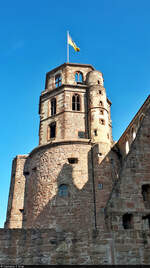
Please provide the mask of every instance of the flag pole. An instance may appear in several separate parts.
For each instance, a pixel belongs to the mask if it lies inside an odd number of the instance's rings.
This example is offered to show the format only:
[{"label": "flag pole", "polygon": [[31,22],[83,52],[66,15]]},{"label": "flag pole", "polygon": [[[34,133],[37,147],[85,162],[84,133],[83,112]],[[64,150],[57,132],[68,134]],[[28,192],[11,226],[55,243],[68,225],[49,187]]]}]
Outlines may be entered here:
[{"label": "flag pole", "polygon": [[69,63],[69,31],[67,31],[67,63]]}]

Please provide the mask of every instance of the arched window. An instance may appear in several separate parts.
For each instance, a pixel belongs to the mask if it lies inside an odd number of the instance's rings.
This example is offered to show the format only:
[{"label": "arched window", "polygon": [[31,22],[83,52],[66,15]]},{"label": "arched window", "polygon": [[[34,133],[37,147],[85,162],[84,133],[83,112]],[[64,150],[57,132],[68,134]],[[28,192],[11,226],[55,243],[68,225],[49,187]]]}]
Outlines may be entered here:
[{"label": "arched window", "polygon": [[136,136],[136,133],[134,128],[133,126],[131,130],[132,140],[134,140]]},{"label": "arched window", "polygon": [[68,186],[65,184],[61,184],[58,189],[58,194],[60,197],[64,197],[68,196]]},{"label": "arched window", "polygon": [[125,151],[127,155],[129,151],[129,142],[126,138],[125,147]]},{"label": "arched window", "polygon": [[80,72],[76,72],[75,75],[75,81],[78,83],[83,83],[83,74]]},{"label": "arched window", "polygon": [[99,105],[103,107],[103,103],[104,102],[100,101]]},{"label": "arched window", "polygon": [[61,86],[62,82],[62,79],[60,74],[59,74],[55,76],[55,86],[57,87]]},{"label": "arched window", "polygon": [[55,115],[56,113],[56,98],[53,98],[51,101],[51,115]]},{"label": "arched window", "polygon": [[74,94],[72,98],[72,110],[80,111],[80,96],[78,94]]}]

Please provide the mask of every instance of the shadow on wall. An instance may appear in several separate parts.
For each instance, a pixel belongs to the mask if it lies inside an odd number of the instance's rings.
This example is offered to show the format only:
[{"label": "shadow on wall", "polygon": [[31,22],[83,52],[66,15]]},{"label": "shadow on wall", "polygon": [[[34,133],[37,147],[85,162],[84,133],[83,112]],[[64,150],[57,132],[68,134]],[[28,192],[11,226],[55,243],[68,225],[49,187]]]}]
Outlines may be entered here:
[{"label": "shadow on wall", "polygon": [[[116,152],[111,151],[106,155],[102,161],[99,161],[98,153],[98,145],[96,145],[88,152],[87,159],[87,165],[88,169],[85,174],[85,168],[78,170],[78,161],[74,163],[75,159],[70,159],[70,163],[65,163],[62,168],[57,177],[57,179],[53,178],[53,181],[47,182],[48,181],[42,182],[42,186],[35,175],[35,187],[37,190],[36,194],[28,205],[30,213],[27,213],[26,224],[25,228],[54,228],[59,231],[67,229],[67,230],[71,230],[88,229],[95,229],[97,226],[97,218],[98,220],[98,225],[102,224],[101,220],[98,215],[101,207],[105,208],[106,205],[113,187],[114,179],[114,164],[120,168],[119,161]],[[103,189],[99,190],[100,181],[103,185]],[[91,160],[93,156],[95,160]],[[29,188],[33,188],[31,184]],[[112,158],[113,160],[113,166],[112,163]],[[82,160],[84,165],[84,161]]]}]

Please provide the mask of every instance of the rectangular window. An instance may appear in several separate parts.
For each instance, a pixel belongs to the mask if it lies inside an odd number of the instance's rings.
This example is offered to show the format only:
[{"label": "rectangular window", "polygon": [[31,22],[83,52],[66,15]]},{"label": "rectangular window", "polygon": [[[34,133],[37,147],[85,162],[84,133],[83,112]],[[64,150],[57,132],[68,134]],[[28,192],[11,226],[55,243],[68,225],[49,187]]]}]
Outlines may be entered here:
[{"label": "rectangular window", "polygon": [[51,124],[50,125],[50,138],[55,138],[56,136],[56,122],[55,122]]}]

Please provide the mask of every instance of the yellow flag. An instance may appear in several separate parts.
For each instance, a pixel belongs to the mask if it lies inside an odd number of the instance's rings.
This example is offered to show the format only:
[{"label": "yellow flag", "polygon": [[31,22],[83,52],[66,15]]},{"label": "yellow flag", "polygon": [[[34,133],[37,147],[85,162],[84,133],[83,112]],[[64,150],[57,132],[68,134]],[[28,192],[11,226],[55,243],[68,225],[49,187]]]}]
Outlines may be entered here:
[{"label": "yellow flag", "polygon": [[77,46],[73,40],[72,39],[70,35],[68,33],[68,44],[72,46],[73,47],[75,51],[79,52],[80,50],[79,46],[78,48]]}]

